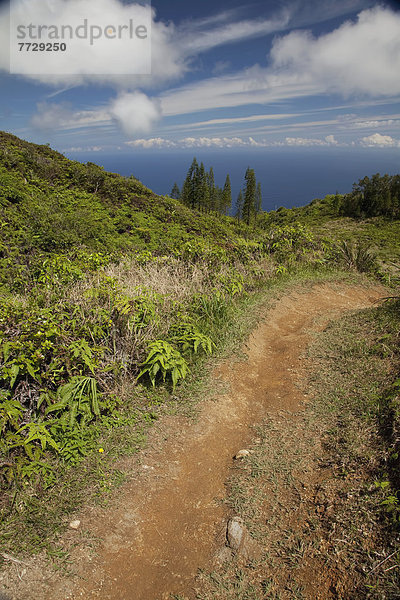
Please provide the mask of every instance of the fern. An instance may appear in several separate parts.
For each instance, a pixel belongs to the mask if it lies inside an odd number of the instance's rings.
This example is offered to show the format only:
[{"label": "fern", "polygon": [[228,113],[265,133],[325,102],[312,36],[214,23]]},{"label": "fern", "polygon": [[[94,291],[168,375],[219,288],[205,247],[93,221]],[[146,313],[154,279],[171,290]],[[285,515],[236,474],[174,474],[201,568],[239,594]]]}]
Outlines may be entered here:
[{"label": "fern", "polygon": [[14,444],[10,446],[10,448],[23,446],[29,458],[33,460],[38,460],[40,453],[37,452],[37,444],[34,442],[39,442],[42,451],[44,451],[48,444],[59,453],[59,447],[51,435],[47,430],[45,423],[38,423],[32,422],[23,426],[16,432],[16,436],[21,436],[24,432],[27,433],[27,438],[23,440],[22,444],[18,441]]},{"label": "fern", "polygon": [[46,415],[55,412],[61,412],[68,411],[68,419],[71,427],[75,424],[79,415],[83,416],[85,421],[86,420],[100,415],[100,407],[99,394],[97,388],[97,383],[95,379],[91,377],[74,376],[69,382],[58,389],[57,394],[59,401],[46,409]]},{"label": "fern", "polygon": [[148,347],[149,353],[146,359],[141,366],[144,367],[136,379],[138,379],[147,374],[154,388],[157,375],[161,375],[164,382],[167,376],[171,377],[174,390],[178,381],[185,378],[189,372],[189,368],[185,360],[179,351],[174,348],[169,342],[161,340],[157,340],[149,343]]}]

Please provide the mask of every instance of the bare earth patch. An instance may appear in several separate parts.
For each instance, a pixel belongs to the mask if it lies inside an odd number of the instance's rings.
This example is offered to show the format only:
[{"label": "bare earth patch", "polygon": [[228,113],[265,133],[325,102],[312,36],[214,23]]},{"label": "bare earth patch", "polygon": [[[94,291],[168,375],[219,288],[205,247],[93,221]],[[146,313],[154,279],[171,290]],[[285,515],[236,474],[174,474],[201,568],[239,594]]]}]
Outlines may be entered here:
[{"label": "bare earth patch", "polygon": [[[254,436],[254,426],[261,423],[267,415],[284,411],[288,436],[301,436],[301,428],[296,425],[299,411],[305,398],[300,385],[305,369],[301,356],[308,344],[311,332],[319,330],[332,318],[345,312],[367,307],[385,294],[383,288],[328,284],[293,291],[278,301],[250,337],[245,347],[246,359],[226,361],[217,368],[215,376],[223,385],[224,393],[216,393],[214,399],[203,402],[198,419],[194,423],[183,417],[169,417],[159,425],[155,444],[142,454],[136,476],[118,492],[105,508],[90,507],[81,514],[71,515],[71,519],[78,519],[82,522],[78,530],[68,532],[66,540],[76,540],[77,544],[72,556],[78,577],[70,578],[43,572],[40,561],[30,560],[27,565],[12,564],[4,574],[0,584],[9,597],[18,600],[56,600],[100,598],[107,600],[163,600],[179,594],[194,598],[198,570],[212,567],[212,558],[225,542],[227,511],[223,503],[226,493],[225,485],[233,465],[233,457],[240,449],[250,447]],[[325,588],[309,598],[328,598],[331,582],[327,572]],[[307,482],[307,472],[303,482],[304,506],[308,503],[307,484],[315,490],[315,482]],[[325,569],[323,565],[305,563],[304,568],[308,571]],[[271,504],[271,519],[276,508]],[[294,500],[287,498],[289,508]],[[298,552],[302,551],[300,539]]]}]

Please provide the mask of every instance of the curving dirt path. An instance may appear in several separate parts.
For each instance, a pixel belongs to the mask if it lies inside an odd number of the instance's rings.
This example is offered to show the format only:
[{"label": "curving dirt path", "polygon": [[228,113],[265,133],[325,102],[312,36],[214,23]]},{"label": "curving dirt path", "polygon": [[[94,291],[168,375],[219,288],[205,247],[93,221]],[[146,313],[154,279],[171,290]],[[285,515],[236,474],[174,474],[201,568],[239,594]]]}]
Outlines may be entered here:
[{"label": "curving dirt path", "polygon": [[[222,545],[226,519],[222,502],[233,456],[252,439],[251,427],[261,421],[265,412],[282,409],[297,410],[304,400],[304,395],[296,385],[302,377],[301,355],[306,347],[312,332],[321,329],[328,320],[345,312],[369,306],[385,293],[381,287],[365,287],[340,284],[324,284],[290,292],[276,303],[250,337],[245,348],[247,359],[238,362],[228,361],[219,366],[215,374],[223,383],[225,391],[203,404],[197,421],[192,423],[180,417],[171,419],[166,428],[169,439],[145,454],[141,477],[125,487],[116,504],[82,517],[83,527],[101,542],[96,554],[88,552],[87,548],[79,548],[76,555],[80,580],[52,580],[37,588],[36,599],[56,600],[101,598],[105,600],[167,600],[174,594],[184,594],[190,599],[195,576],[199,568],[206,568],[217,548]],[[17,600],[26,600],[24,595]]]}]

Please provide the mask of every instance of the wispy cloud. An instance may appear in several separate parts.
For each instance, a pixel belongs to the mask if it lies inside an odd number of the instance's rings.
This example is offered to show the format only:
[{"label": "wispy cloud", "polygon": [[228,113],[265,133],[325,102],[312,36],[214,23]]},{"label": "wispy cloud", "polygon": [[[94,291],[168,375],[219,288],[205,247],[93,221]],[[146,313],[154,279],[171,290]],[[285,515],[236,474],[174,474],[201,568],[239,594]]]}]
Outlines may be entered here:
[{"label": "wispy cloud", "polygon": [[45,131],[51,131],[55,129],[68,130],[80,129],[92,126],[100,126],[110,122],[110,115],[108,109],[99,108],[92,110],[73,110],[71,104],[67,103],[54,103],[42,102],[37,105],[37,111],[33,116],[31,120],[31,124],[34,129]]},{"label": "wispy cloud", "polygon": [[275,114],[260,114],[248,116],[211,119],[205,121],[191,122],[189,127],[188,124],[178,125],[174,127],[175,130],[191,128],[191,129],[215,127],[221,125],[236,125],[260,122],[269,121],[286,120],[300,116],[300,113],[277,113]]},{"label": "wispy cloud", "polygon": [[389,119],[381,116],[377,116],[371,117],[361,120],[358,117],[352,124],[352,126],[357,129],[362,129],[384,128],[389,127],[392,129],[395,127],[400,129],[400,116],[395,114]]},{"label": "wispy cloud", "polygon": [[38,104],[37,111],[31,119],[31,124],[34,129],[41,131],[50,131],[55,129],[66,130],[76,130],[85,128],[110,126],[114,123],[128,136],[145,134],[150,132],[160,118],[161,114],[158,100],[150,98],[140,92],[121,94],[107,105],[98,109],[74,111],[69,103],[53,103],[43,102]]},{"label": "wispy cloud", "polygon": [[264,68],[257,66],[227,76],[211,78],[168,91],[161,96],[162,106],[164,115],[186,114],[211,109],[269,103],[324,94],[335,93],[347,98],[353,96],[372,98],[393,97],[400,93],[400,15],[387,8],[379,7],[361,12],[357,20],[347,22],[332,32],[315,38],[308,32],[296,31],[275,40],[270,55],[270,65]]},{"label": "wispy cloud", "polygon": [[79,146],[79,147],[74,146],[72,147],[62,149],[64,153],[82,153],[89,152],[87,153],[96,152],[100,152],[104,151],[105,148],[102,146],[82,146],[84,147]]},{"label": "wispy cloud", "polygon": [[[61,87],[39,105],[30,123],[36,128],[49,131],[107,127],[115,130],[115,125],[128,137],[142,137],[149,134],[164,119],[166,133],[180,135],[195,135],[182,139],[193,140],[203,139],[203,144],[228,144],[214,140],[247,140],[285,131],[288,140],[325,140],[324,133],[339,133],[340,128],[373,130],[399,126],[393,116],[360,119],[356,111],[340,124],[339,119],[306,121],[299,119],[307,111],[269,114],[268,105],[335,94],[345,98],[345,102],[356,109],[364,104],[378,104],[400,96],[400,14],[381,6],[361,12],[356,20],[346,22],[333,31],[316,37],[303,29],[275,38],[265,66],[255,64],[249,68],[180,85],[176,84],[187,72],[191,58],[217,46],[284,30],[295,23],[307,23],[350,12],[362,4],[361,0],[340,0],[334,5],[327,1],[310,0],[310,3],[291,4],[291,8],[281,12],[271,19],[241,19],[238,11],[227,11],[206,19],[175,24],[158,22],[153,11],[152,49],[153,53],[153,74],[149,77],[92,77],[86,57],[80,57],[82,69],[79,78],[65,77],[62,73],[56,78],[40,80]],[[76,110],[70,105],[47,101],[77,84],[93,82],[112,85],[115,96],[105,104],[94,109]],[[222,116],[214,119],[196,115],[203,112],[238,108],[245,116]],[[115,7],[119,11],[125,11],[128,5],[116,0],[102,0],[101,7]],[[5,41],[0,35],[0,68],[6,68]],[[54,5],[75,6],[76,0],[68,4],[60,0],[52,0]],[[81,6],[86,6],[92,0],[79,0]],[[199,139],[196,135],[200,129],[205,135]],[[222,70],[229,64],[229,60],[220,66]],[[151,92],[143,93],[145,88],[152,88]],[[155,135],[154,140],[166,139]],[[130,61],[129,55],[120,59]],[[339,104],[330,110],[342,108]],[[248,114],[252,110],[261,114]]]},{"label": "wispy cloud", "polygon": [[208,27],[206,30],[202,31],[197,30],[195,36],[190,28],[181,33],[180,46],[185,54],[191,55],[206,51],[219,46],[234,42],[236,43],[250,38],[254,38],[278,32],[283,30],[287,27],[290,20],[290,11],[284,10],[280,15],[272,19],[264,19],[244,20],[223,24],[218,23],[218,27],[212,28]]}]

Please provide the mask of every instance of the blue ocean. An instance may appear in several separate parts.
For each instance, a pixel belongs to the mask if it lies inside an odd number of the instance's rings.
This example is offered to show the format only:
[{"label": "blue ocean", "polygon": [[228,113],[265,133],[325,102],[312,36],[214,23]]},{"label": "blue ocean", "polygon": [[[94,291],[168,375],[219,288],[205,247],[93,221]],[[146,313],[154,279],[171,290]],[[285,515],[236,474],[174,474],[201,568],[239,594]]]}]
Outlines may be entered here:
[{"label": "blue ocean", "polygon": [[288,207],[305,205],[315,198],[321,198],[328,194],[351,192],[353,183],[366,176],[370,176],[376,172],[393,174],[400,173],[400,149],[362,148],[323,148],[318,149],[314,148],[277,148],[240,151],[231,149],[214,151],[200,149],[180,151],[159,151],[139,150],[123,152],[117,154],[89,153],[67,153],[67,157],[84,162],[90,161],[103,166],[108,171],[119,173],[126,176],[133,175],[158,194],[170,194],[175,180],[181,186],[194,155],[199,162],[203,161],[207,170],[213,165],[217,185],[223,186],[227,172],[231,177],[233,204],[244,183],[244,176],[248,165],[255,170],[257,181],[261,181],[263,197],[263,209],[269,211],[281,206]]}]

